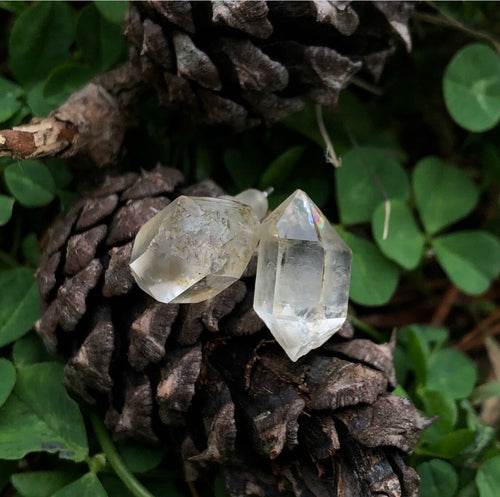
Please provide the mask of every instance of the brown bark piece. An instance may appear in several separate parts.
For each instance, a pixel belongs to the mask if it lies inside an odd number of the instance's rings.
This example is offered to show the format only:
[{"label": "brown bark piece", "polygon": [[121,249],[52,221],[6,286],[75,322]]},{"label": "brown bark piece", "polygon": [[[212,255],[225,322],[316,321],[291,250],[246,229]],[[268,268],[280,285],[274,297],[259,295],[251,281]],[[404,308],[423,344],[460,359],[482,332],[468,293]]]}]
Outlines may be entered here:
[{"label": "brown bark piece", "polygon": [[372,3],[387,19],[391,27],[399,36],[405,44],[407,51],[410,52],[412,47],[411,38],[408,25],[409,20],[414,7],[411,2],[374,1]]},{"label": "brown bark piece", "polygon": [[[285,446],[291,447],[298,444],[299,416],[305,408],[305,401],[300,397],[297,386],[304,381],[306,365],[299,363],[294,363],[284,358],[283,354],[274,345],[258,349],[255,353],[254,364],[251,360],[246,366],[247,372],[242,378],[235,367],[231,372],[236,374],[234,379],[240,384],[237,401],[245,420],[255,451],[266,458],[274,459],[280,455]],[[240,389],[246,385],[246,393]]]},{"label": "brown bark piece", "polygon": [[159,415],[163,423],[170,425],[175,425],[182,422],[182,414],[188,411],[191,405],[191,401],[195,391],[195,384],[200,373],[202,354],[201,344],[198,344],[192,347],[181,349],[177,348],[167,353],[164,364],[161,368],[161,380],[158,386],[156,394],[156,399],[160,407]]},{"label": "brown bark piece", "polygon": [[77,131],[71,123],[63,122],[51,116],[45,119],[33,118],[29,124],[16,126],[11,130],[4,130],[0,131],[0,156],[10,155],[14,159],[34,159],[46,157],[51,157],[63,154],[65,150],[71,147],[73,142],[77,137]]},{"label": "brown bark piece", "polygon": [[132,200],[159,195],[159,194],[170,193],[174,190],[176,186],[185,179],[181,171],[177,169],[164,167],[158,164],[152,171],[147,171],[143,170],[140,177],[128,188],[121,194],[121,200]]},{"label": "brown bark piece", "polygon": [[198,48],[187,34],[175,31],[172,35],[172,40],[174,45],[176,57],[178,74],[188,79],[195,81],[202,87],[218,91],[221,89],[221,82],[218,70],[212,61],[203,51]]},{"label": "brown bark piece", "polygon": [[419,439],[421,432],[433,422],[433,418],[426,418],[420,415],[409,399],[394,395],[381,395],[372,405],[362,406],[342,410],[334,414],[346,425],[350,433],[358,442],[367,447],[391,446],[396,447],[407,453],[411,453]]},{"label": "brown bark piece", "polygon": [[106,242],[109,245],[113,245],[131,240],[145,223],[170,203],[169,199],[165,197],[155,197],[129,201],[124,207],[120,208],[113,218],[109,229],[109,233]]},{"label": "brown bark piece", "polygon": [[363,363],[385,373],[390,385],[395,388],[397,383],[394,366],[392,361],[393,355],[390,344],[385,344],[379,345],[369,340],[363,339],[355,339],[346,342],[336,343],[335,342],[326,344],[325,348],[331,351],[340,353],[349,358]]},{"label": "brown bark piece", "polygon": [[400,482],[392,467],[386,457],[385,453],[379,449],[372,449],[370,450],[362,449],[352,441],[346,440],[345,445],[355,472],[362,484],[368,488],[368,492],[362,495],[383,495],[389,497],[402,497],[402,490]]},{"label": "brown bark piece", "polygon": [[355,73],[359,71],[362,66],[362,62],[355,62],[332,49],[325,47],[318,47],[310,46],[304,48],[304,56],[311,69],[323,85],[337,95],[348,83]]},{"label": "brown bark piece", "polygon": [[281,97],[272,93],[261,93],[246,91],[241,93],[245,100],[249,102],[251,106],[269,122],[275,122],[285,118],[291,114],[299,111],[303,109],[305,104],[301,98],[287,98]]},{"label": "brown bark piece", "polygon": [[310,407],[315,410],[326,409],[334,410],[341,407],[355,405],[361,403],[373,403],[378,396],[386,390],[387,380],[384,374],[362,365],[353,363],[336,358],[316,356],[310,362],[311,368],[307,376],[306,381],[310,394]]},{"label": "brown bark piece", "polygon": [[195,33],[195,27],[192,15],[192,7],[190,2],[184,0],[180,1],[176,0],[166,2],[164,1],[153,1],[149,0],[148,4],[167,19],[167,20],[176,25],[191,33]]},{"label": "brown bark piece", "polygon": [[99,321],[87,337],[80,348],[70,359],[66,365],[64,371],[64,384],[77,393],[86,401],[93,405],[95,401],[91,393],[88,392],[88,387],[104,393],[110,392],[113,385],[113,381],[109,373],[110,362],[114,351],[114,328],[111,321]]},{"label": "brown bark piece", "polygon": [[111,248],[108,253],[110,256],[109,264],[105,272],[102,293],[104,297],[112,297],[128,293],[135,283],[129,264],[133,246],[133,242],[129,242],[128,244],[118,247]]},{"label": "brown bark piece", "polygon": [[90,198],[86,200],[84,204],[78,220],[75,226],[77,230],[84,230],[89,228],[104,220],[107,217],[114,211],[118,203],[118,196],[114,193],[109,195],[97,198]]},{"label": "brown bark piece", "polygon": [[231,496],[268,497],[284,497],[283,488],[279,483],[279,480],[273,475],[265,471],[259,471],[257,468],[244,464],[234,467],[236,468],[228,467],[223,468],[227,488]]},{"label": "brown bark piece", "polygon": [[102,266],[98,260],[95,259],[90,262],[86,268],[77,273],[74,277],[66,279],[64,284],[59,288],[57,296],[59,313],[59,322],[63,330],[68,331],[73,331],[81,318],[86,313],[86,301],[88,293],[96,286],[102,271]]},{"label": "brown bark piece", "polygon": [[174,56],[161,27],[150,20],[147,17],[143,22],[143,34],[141,56],[147,55],[156,63],[166,70],[172,71],[174,67]]},{"label": "brown bark piece", "polygon": [[130,342],[128,352],[128,360],[132,367],[138,371],[143,371],[151,363],[158,363],[165,355],[165,343],[171,331],[171,327],[177,316],[180,305],[174,304],[166,304],[155,302],[149,307],[133,322],[130,328]]},{"label": "brown bark piece", "polygon": [[255,399],[239,398],[239,404],[246,419],[255,451],[266,458],[274,459],[280,455],[286,446],[290,447],[298,445],[298,431],[299,427],[298,418],[305,408],[305,402],[297,393],[296,389],[289,385],[283,385],[278,392],[266,395],[262,395]]},{"label": "brown bark piece", "polygon": [[163,78],[166,85],[166,89],[162,86],[157,85],[155,87],[159,95],[160,104],[178,111],[182,112],[186,106],[192,110],[198,109],[199,103],[196,95],[191,87],[190,83],[186,79],[164,71]]},{"label": "brown bark piece", "polygon": [[[125,132],[126,120],[116,100],[103,86],[93,83],[89,83],[85,87],[71,95],[66,102],[50,114],[58,121],[72,125],[76,130],[68,154],[58,154],[62,157],[72,156],[78,154],[89,158],[95,164],[105,166],[117,163]],[[49,156],[55,156],[52,152]]]},{"label": "brown bark piece", "polygon": [[187,196],[198,196],[217,197],[222,195],[225,193],[223,189],[211,179],[208,178],[189,186],[182,189],[182,193]]},{"label": "brown bark piece", "polygon": [[48,242],[44,252],[48,255],[51,255],[62,247],[68,238],[74,224],[77,219],[83,205],[83,201],[77,201],[71,208],[64,219],[58,219],[48,230]]},{"label": "brown bark piece", "polygon": [[210,124],[227,124],[232,126],[235,130],[240,131],[248,127],[247,120],[247,112],[244,107],[229,99],[224,98],[215,93],[205,90],[200,89],[198,93],[204,109],[206,122]]},{"label": "brown bark piece", "polygon": [[35,274],[37,281],[40,294],[42,300],[47,300],[48,297],[56,282],[56,274],[61,258],[61,252],[56,252],[49,256],[44,253],[40,259],[40,264]]},{"label": "brown bark piece", "polygon": [[333,488],[330,481],[325,479],[321,479],[317,477],[317,473],[310,468],[297,461],[295,463],[277,468],[276,472],[282,478],[281,484],[288,487],[296,497],[336,497],[333,492]]},{"label": "brown bark piece", "polygon": [[346,36],[352,35],[356,30],[359,24],[359,19],[355,11],[350,5],[351,1],[337,1],[311,0],[310,4],[315,12],[317,21],[323,23],[330,23],[342,34]]},{"label": "brown bark piece", "polygon": [[393,55],[395,51],[395,47],[388,47],[390,48],[379,51],[363,56],[363,67],[369,71],[373,77],[376,83],[380,78],[388,58]]},{"label": "brown bark piece", "polygon": [[242,301],[239,306],[240,312],[236,315],[229,317],[229,320],[227,328],[233,336],[251,335],[259,331],[265,327],[265,324],[257,314],[253,308],[254,292],[253,290],[249,290]]},{"label": "brown bark piece", "polygon": [[125,189],[133,183],[135,182],[138,176],[136,173],[129,172],[121,175],[108,174],[100,181],[98,186],[92,185],[83,192],[86,196],[99,201],[103,200],[102,197],[118,193]]},{"label": "brown bark piece", "polygon": [[238,303],[244,298],[246,291],[246,287],[244,283],[240,281],[236,281],[235,283],[214,297],[206,301],[189,305],[183,319],[179,334],[176,339],[180,345],[193,345],[199,338],[202,332],[206,329],[213,332],[218,331],[219,327],[218,322],[224,317],[230,313]]},{"label": "brown bark piece", "polygon": [[227,38],[222,40],[221,46],[223,51],[230,59],[237,76],[240,87],[244,90],[259,92],[273,92],[283,90],[288,85],[289,79],[287,70],[283,65],[278,62],[274,61],[261,50],[248,40],[240,40],[233,38]]},{"label": "brown bark piece", "polygon": [[354,337],[354,328],[350,320],[347,319],[343,324],[340,329],[336,334],[336,336],[346,339],[350,339]]},{"label": "brown bark piece", "polygon": [[[148,379],[145,375],[135,375],[130,372],[125,375],[125,385],[124,389],[125,393],[124,405],[119,415],[114,418],[116,423],[113,427],[115,440],[126,439],[133,439],[144,442],[156,443],[158,439],[152,428],[153,402],[153,395],[150,383]],[[113,416],[111,416],[109,421],[113,421]]]},{"label": "brown bark piece", "polygon": [[144,33],[143,32],[143,25],[141,20],[141,16],[136,6],[132,2],[129,7],[125,13],[122,26],[123,33],[130,42],[137,47],[142,46]]},{"label": "brown bark piece", "polygon": [[320,416],[322,415],[304,419],[300,424],[299,440],[307,447],[309,452],[314,459],[319,460],[325,459],[331,456],[340,449],[340,443],[334,420],[331,416]]},{"label": "brown bark piece", "polygon": [[56,332],[59,322],[59,307],[57,299],[52,301],[44,311],[41,318],[35,323],[35,329],[42,339],[47,350],[52,354],[56,354],[57,350],[57,344],[58,344]]},{"label": "brown bark piece", "polygon": [[258,38],[267,38],[273,33],[273,28],[267,17],[269,9],[265,0],[241,0],[237,2],[229,0],[212,0],[212,19],[214,23],[220,24],[224,24],[238,30],[249,34]]},{"label": "brown bark piece", "polygon": [[219,331],[219,321],[224,317],[230,314],[238,303],[242,301],[246,294],[246,286],[242,281],[238,280],[213,298],[195,305],[200,305],[199,313],[202,322],[209,331],[214,332]]},{"label": "brown bark piece", "polygon": [[415,470],[411,467],[406,466],[401,456],[398,452],[394,451],[388,455],[396,474],[397,474],[402,485],[403,491],[402,497],[418,497],[419,491],[419,484],[420,480],[418,475]]},{"label": "brown bark piece", "polygon": [[228,387],[218,372],[209,363],[203,365],[198,384],[201,398],[203,422],[207,439],[207,448],[200,454],[191,458],[191,460],[201,462],[210,461],[229,462],[235,453],[236,431],[236,422],[234,417],[235,407]]},{"label": "brown bark piece", "polygon": [[87,266],[94,257],[99,245],[106,235],[107,231],[107,226],[102,224],[87,231],[71,236],[68,241],[66,249],[66,256],[64,268],[65,274],[72,275],[78,272]]}]

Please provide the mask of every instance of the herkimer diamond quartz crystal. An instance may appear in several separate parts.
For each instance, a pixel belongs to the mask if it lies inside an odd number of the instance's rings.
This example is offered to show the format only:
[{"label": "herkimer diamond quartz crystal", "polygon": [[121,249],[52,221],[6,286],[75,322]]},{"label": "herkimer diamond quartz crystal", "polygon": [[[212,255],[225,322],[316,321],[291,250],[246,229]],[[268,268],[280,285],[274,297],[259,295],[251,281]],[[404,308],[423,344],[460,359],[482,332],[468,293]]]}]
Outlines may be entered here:
[{"label": "herkimer diamond quartz crystal", "polygon": [[297,190],[262,222],[255,291],[254,308],[293,362],[321,345],[340,329],[347,316],[350,277],[351,251],[318,208],[303,191]]},{"label": "herkimer diamond quartz crystal", "polygon": [[130,266],[136,281],[140,287],[158,301],[166,303],[195,303],[211,298],[240,278],[247,265],[258,242],[258,230],[259,222],[250,206],[231,199],[180,196],[146,223],[137,234],[131,256]]}]

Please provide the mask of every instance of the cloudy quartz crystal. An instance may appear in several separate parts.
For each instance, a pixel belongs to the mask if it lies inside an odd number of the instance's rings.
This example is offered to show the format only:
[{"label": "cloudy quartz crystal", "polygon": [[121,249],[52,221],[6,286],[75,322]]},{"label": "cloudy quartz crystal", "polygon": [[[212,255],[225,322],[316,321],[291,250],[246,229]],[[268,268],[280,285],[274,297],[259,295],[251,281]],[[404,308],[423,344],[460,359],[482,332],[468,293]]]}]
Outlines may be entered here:
[{"label": "cloudy quartz crystal", "polygon": [[211,298],[240,278],[250,259],[258,243],[258,230],[259,222],[250,205],[227,198],[194,197],[180,196],[145,224],[136,236],[131,256],[130,266],[135,279],[140,287],[158,301],[166,303],[195,303]]},{"label": "cloudy quartz crystal", "polygon": [[340,329],[346,318],[347,312],[352,254],[350,250],[311,199],[302,190],[297,190],[262,222],[256,282],[254,309],[293,362],[321,345]]}]

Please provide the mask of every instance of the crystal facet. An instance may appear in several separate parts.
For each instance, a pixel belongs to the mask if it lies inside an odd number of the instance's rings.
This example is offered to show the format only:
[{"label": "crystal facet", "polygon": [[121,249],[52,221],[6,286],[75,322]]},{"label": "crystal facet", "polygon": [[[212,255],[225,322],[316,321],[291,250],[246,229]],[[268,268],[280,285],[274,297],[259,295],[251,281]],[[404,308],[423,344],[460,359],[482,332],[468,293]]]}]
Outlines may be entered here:
[{"label": "crystal facet", "polygon": [[318,208],[303,191],[297,190],[262,222],[254,302],[254,308],[293,362],[321,345],[340,329],[347,316],[350,277],[351,251]]},{"label": "crystal facet", "polygon": [[213,297],[241,277],[258,242],[258,229],[259,223],[250,206],[234,200],[218,198],[180,196],[146,223],[137,234],[132,252],[130,266],[136,281],[141,288],[160,302],[191,303],[199,302]]}]

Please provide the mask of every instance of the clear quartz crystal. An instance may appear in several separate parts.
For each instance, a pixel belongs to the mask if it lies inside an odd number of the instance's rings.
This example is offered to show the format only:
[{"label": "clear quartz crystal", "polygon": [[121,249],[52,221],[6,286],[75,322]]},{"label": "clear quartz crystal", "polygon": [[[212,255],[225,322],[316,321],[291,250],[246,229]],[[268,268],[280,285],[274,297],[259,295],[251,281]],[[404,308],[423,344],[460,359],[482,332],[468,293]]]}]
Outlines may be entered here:
[{"label": "clear quartz crystal", "polygon": [[352,254],[350,250],[311,199],[302,190],[297,190],[262,222],[255,291],[254,308],[293,362],[321,345],[340,329],[346,318],[347,312]]},{"label": "clear quartz crystal", "polygon": [[219,198],[180,196],[146,223],[137,234],[132,251],[130,266],[135,279],[140,287],[158,301],[168,303],[196,303],[213,297],[241,277],[258,242],[258,231],[259,223],[251,207],[235,200]]}]

